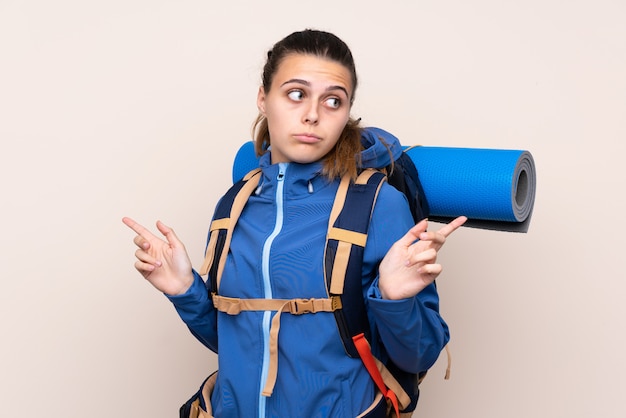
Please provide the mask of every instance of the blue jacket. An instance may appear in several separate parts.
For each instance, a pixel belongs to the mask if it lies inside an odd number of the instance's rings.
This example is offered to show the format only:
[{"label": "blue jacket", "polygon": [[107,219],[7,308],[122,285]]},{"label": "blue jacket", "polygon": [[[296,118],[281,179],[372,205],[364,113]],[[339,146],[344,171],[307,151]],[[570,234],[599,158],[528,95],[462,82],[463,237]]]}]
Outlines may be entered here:
[{"label": "blue jacket", "polygon": [[[269,326],[275,312],[244,311],[234,317],[215,310],[202,277],[195,272],[195,282],[185,294],[169,297],[182,319],[197,338],[218,355],[219,374],[211,400],[215,417],[355,417],[372,403],[376,389],[360,359],[349,358],[344,350],[333,314],[324,312],[296,316],[282,314],[278,346],[278,376],[272,397],[262,396],[269,357]],[[326,298],[327,294],[322,271],[325,239],[329,216],[338,184],[320,175],[321,164],[271,164],[268,152],[261,158],[262,178],[257,193],[251,196],[235,229],[219,292],[223,296],[242,298]],[[383,300],[378,289],[377,266],[394,242],[406,233],[413,223],[405,197],[386,182],[381,189],[373,214],[364,255],[362,283],[372,332],[372,353],[383,361],[390,356],[398,366],[412,373],[427,370],[435,361],[449,338],[448,327],[438,313],[438,294],[433,284],[413,298],[397,301]],[[371,145],[362,155],[362,165],[381,167],[389,157],[389,153],[376,137],[381,134],[394,153],[400,148],[396,138],[383,131],[368,130],[365,135]]]}]

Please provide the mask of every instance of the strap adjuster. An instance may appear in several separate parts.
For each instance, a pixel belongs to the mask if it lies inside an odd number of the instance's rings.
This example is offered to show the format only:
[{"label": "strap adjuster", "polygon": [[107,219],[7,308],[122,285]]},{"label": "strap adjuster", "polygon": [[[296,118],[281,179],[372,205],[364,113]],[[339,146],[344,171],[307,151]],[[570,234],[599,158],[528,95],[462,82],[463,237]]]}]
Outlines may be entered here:
[{"label": "strap adjuster", "polygon": [[294,299],[289,301],[289,312],[294,315],[299,315],[307,313],[315,313],[317,312],[315,308],[314,299]]},{"label": "strap adjuster", "polygon": [[333,295],[330,297],[331,301],[331,308],[333,312],[337,310],[342,309],[342,304],[341,297],[338,295]]}]

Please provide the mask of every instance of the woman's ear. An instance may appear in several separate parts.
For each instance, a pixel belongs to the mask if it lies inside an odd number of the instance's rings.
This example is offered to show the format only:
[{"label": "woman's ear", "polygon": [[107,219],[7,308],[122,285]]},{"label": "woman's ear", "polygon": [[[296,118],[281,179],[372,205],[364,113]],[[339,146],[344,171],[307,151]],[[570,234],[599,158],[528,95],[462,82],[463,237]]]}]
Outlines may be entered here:
[{"label": "woman's ear", "polygon": [[257,97],[257,107],[260,113],[264,116],[266,116],[265,111],[265,94],[264,87],[260,85]]}]

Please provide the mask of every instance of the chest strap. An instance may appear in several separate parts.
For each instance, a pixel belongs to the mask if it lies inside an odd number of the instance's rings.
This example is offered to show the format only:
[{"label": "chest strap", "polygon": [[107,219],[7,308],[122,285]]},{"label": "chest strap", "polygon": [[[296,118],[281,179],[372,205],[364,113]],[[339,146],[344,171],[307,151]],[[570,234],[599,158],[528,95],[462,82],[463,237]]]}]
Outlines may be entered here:
[{"label": "chest strap", "polygon": [[341,309],[341,301],[339,297],[333,296],[329,298],[318,298],[304,299],[300,298],[294,299],[261,299],[257,298],[249,299],[232,298],[215,294],[212,294],[213,303],[216,309],[230,315],[237,315],[242,311],[278,311],[287,312],[294,315],[299,315],[308,313],[327,312],[332,312],[337,309]]},{"label": "chest strap", "polygon": [[278,336],[280,328],[280,318],[282,313],[286,312],[293,315],[297,315],[321,312],[332,312],[341,308],[341,299],[337,297],[314,299],[245,299],[225,297],[214,293],[212,295],[213,303],[216,309],[230,315],[237,315],[243,311],[276,311],[271,323],[270,330],[270,345],[269,343],[270,358],[268,374],[262,394],[267,397],[271,396],[276,382],[278,367]]}]

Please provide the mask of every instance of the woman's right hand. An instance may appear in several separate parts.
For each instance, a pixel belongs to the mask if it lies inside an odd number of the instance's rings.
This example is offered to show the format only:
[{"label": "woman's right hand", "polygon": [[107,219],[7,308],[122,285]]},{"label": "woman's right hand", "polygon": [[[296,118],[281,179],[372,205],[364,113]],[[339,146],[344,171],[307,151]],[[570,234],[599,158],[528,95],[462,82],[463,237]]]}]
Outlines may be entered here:
[{"label": "woman's right hand", "polygon": [[191,286],[194,280],[191,261],[182,242],[178,239],[173,230],[160,221],[156,223],[157,229],[162,233],[166,240],[156,236],[147,229],[130,218],[124,217],[121,221],[138,234],[133,241],[139,249],[135,252],[136,259],[135,267],[139,272],[146,279],[156,288],[163,293],[174,296],[185,293]]}]

